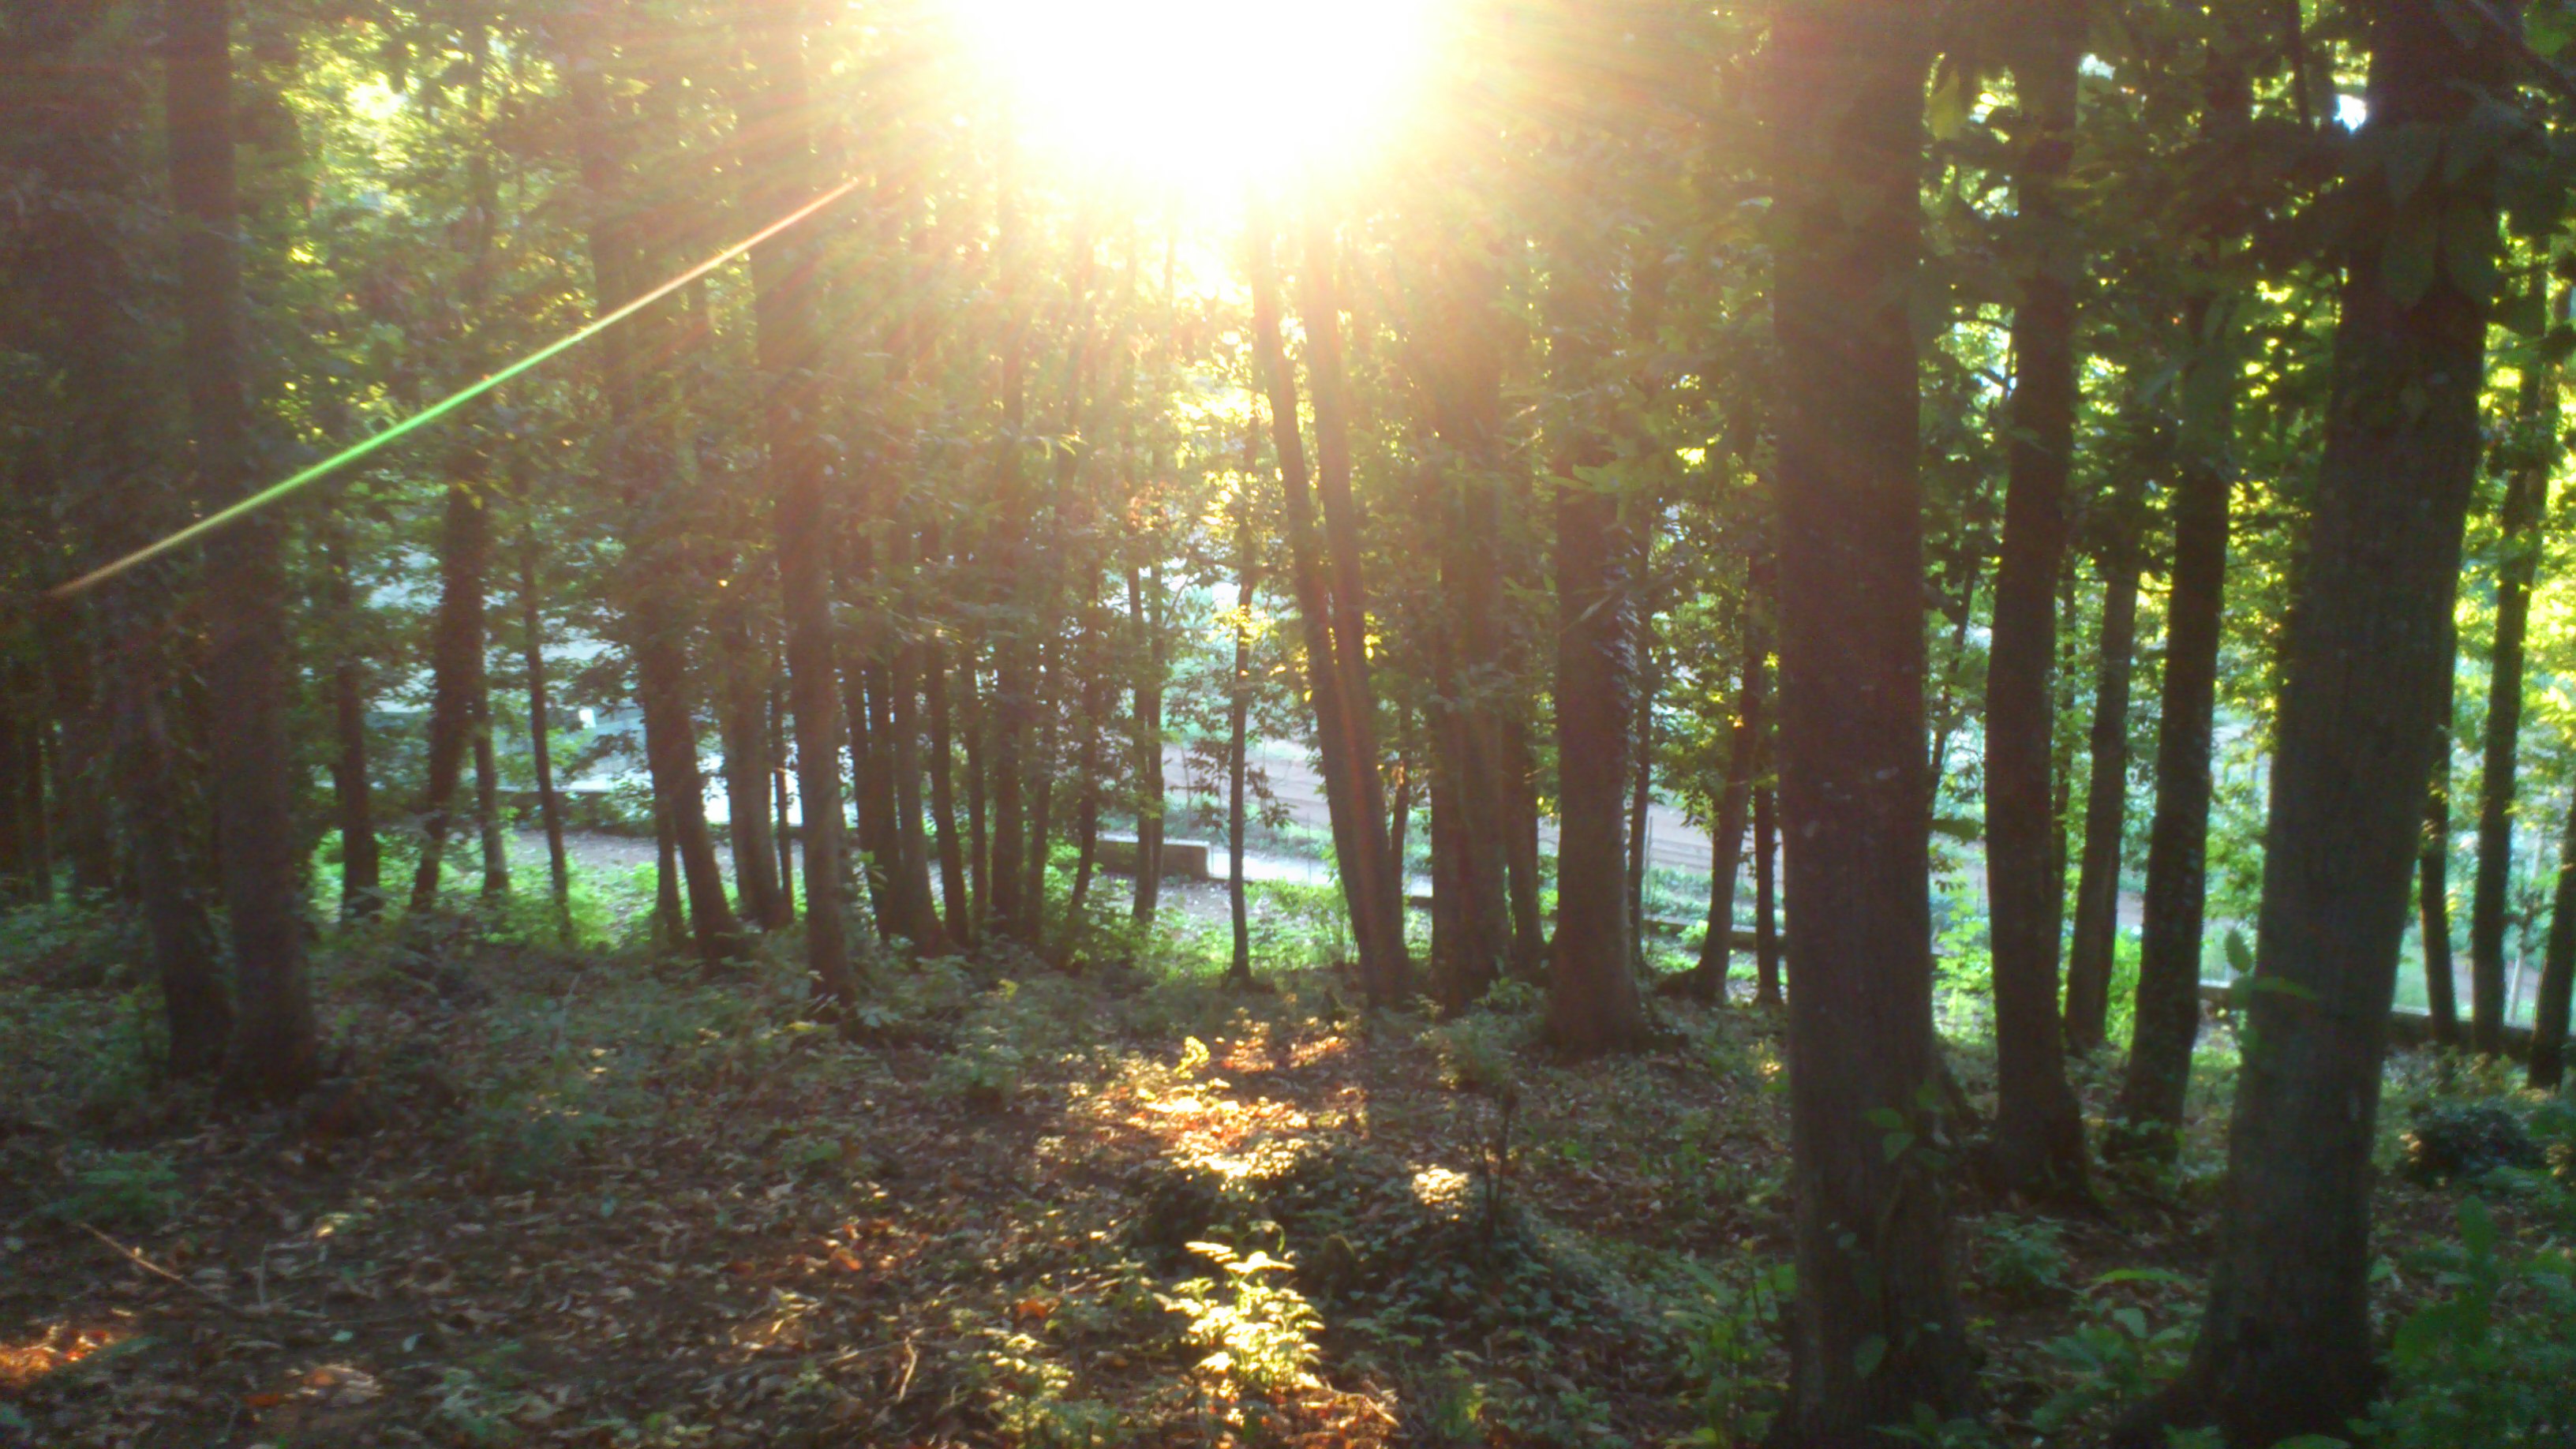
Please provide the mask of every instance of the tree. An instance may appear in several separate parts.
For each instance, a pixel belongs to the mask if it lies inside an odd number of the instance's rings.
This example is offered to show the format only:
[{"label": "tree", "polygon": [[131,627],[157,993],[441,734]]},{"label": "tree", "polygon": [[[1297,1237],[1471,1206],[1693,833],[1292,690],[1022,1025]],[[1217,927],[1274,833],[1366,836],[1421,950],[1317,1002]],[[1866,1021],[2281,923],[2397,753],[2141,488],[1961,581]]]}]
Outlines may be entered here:
[{"label": "tree", "polygon": [[[318,1035],[307,979],[305,932],[295,855],[286,717],[284,586],[280,558],[285,522],[274,511],[253,516],[219,536],[207,549],[206,590],[212,624],[204,661],[223,889],[233,948],[237,1014],[224,1076],[228,1091],[261,1099],[294,1096],[313,1084],[321,1072]],[[241,336],[241,295],[233,146],[229,14],[223,0],[175,0],[168,17],[166,111],[171,192],[180,225],[177,248],[183,340],[181,366],[194,434],[195,492],[207,509],[231,504],[253,482]]]},{"label": "tree", "polygon": [[[2231,1129],[2221,1237],[2200,1334],[2182,1379],[2123,1427],[2122,1443],[2161,1443],[2160,1426],[2215,1424],[2232,1445],[2269,1445],[2300,1434],[2336,1434],[2365,1409],[2380,1384],[2369,1299],[2371,1155],[2388,1018],[2434,736],[2426,726],[2450,687],[2449,624],[2475,467],[2487,296],[2494,272],[2497,160],[2493,156],[2412,189],[2380,186],[2381,172],[2365,172],[2350,197],[2326,433],[2306,557],[2287,643],[2244,1057]],[[2489,30],[2463,31],[2436,0],[2388,0],[2374,9],[2363,155],[2409,127],[2452,135],[2501,78],[2502,42]],[[2425,219],[2449,213],[2438,245]],[[2426,255],[2409,252],[2411,235],[2426,237]]]},{"label": "tree", "polygon": [[1986,694],[1986,832],[1997,1050],[1998,1105],[1988,1166],[1998,1180],[2015,1190],[2061,1200],[2086,1196],[2086,1152],[2080,1108],[2066,1077],[2057,997],[2058,951],[2063,885],[2054,803],[2052,662],[2057,648],[2056,588],[2062,564],[2077,395],[2073,283],[2083,264],[2065,253],[2066,218],[2059,193],[2074,141],[2084,10],[2062,0],[2041,0],[2019,10],[2024,51],[2014,70],[2022,107],[2017,184],[2021,276],[2011,335],[2015,362],[2004,530],[1996,582]]},{"label": "tree", "polygon": [[[851,1006],[858,985],[846,942],[837,678],[823,531],[825,459],[818,426],[820,343],[808,292],[820,275],[807,239],[790,232],[752,249],[758,357],[769,484],[775,499],[776,546],[785,630],[789,706],[794,728],[806,882],[805,959],[821,998],[835,1009]],[[757,82],[742,108],[757,214],[772,215],[805,203],[816,193],[808,126],[809,107],[796,0],[769,0],[751,12],[744,39]]]},{"label": "tree", "polygon": [[2104,1045],[2116,933],[2128,795],[2128,731],[2141,565],[2140,532],[2133,495],[2125,489],[2111,500],[2110,536],[2100,556],[2102,604],[2089,749],[2089,766],[2074,922],[2068,953],[2064,1013],[2065,1044],[2070,1051],[2088,1053]]},{"label": "tree", "polygon": [[1780,807],[1787,854],[1790,1099],[1798,1293],[1790,1335],[1794,1372],[1781,1432],[1807,1444],[1864,1445],[1923,1405],[1942,1418],[1967,1406],[1972,1391],[1948,1258],[1948,1216],[1939,1175],[1927,1163],[1936,1070],[1931,1013],[1925,674],[1917,359],[1906,305],[1918,260],[1928,24],[1916,7],[1879,0],[1830,0],[1783,10],[1771,38],[1767,94],[1777,212],[1772,312],[1780,366],[1777,420]]},{"label": "tree", "polygon": [[[2198,1033],[2214,714],[2224,611],[2239,377],[2240,299],[2206,279],[2186,296],[2183,312],[2178,473],[2170,505],[2174,540],[2166,614],[2166,646],[2159,705],[2154,803],[2149,834],[2140,964],[2131,1050],[2115,1107],[2112,1146],[2165,1156],[2174,1149],[2186,1102],[2192,1051]],[[2236,145],[2244,135],[2249,90],[2240,56],[2214,41],[2208,59],[2202,133],[2212,146]],[[2223,234],[2200,237],[2214,279],[2227,242]]]},{"label": "tree", "polygon": [[2556,369],[2536,355],[2522,361],[2516,429],[2505,460],[2507,477],[2499,520],[2496,617],[2478,799],[2477,852],[2471,911],[2472,1046],[2484,1056],[2500,1054],[2506,1004],[2505,935],[2512,853],[2517,754],[2522,716],[2525,639],[2539,558],[2538,525],[2547,508],[2550,474],[2560,455]]}]

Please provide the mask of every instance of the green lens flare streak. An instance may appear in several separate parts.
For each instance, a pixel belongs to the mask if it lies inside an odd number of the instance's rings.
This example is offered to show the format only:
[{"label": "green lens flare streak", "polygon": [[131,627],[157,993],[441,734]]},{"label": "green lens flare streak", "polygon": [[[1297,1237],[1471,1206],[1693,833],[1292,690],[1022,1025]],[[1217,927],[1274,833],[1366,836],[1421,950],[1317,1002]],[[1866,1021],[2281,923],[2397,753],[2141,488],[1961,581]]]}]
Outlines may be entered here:
[{"label": "green lens flare streak", "polygon": [[857,179],[846,181],[757,232],[573,332],[410,417],[162,539],[49,591],[48,599],[66,599],[179,548],[282,499],[332,473],[362,459],[443,418],[482,395],[613,326],[646,307],[820,211],[858,186]]}]

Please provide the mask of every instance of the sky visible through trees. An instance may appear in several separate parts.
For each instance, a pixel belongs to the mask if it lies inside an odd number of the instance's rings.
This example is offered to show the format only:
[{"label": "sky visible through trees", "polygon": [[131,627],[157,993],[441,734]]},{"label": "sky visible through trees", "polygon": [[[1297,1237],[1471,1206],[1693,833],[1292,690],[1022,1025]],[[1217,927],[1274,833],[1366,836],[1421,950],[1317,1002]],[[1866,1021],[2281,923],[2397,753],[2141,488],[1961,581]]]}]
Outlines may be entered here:
[{"label": "sky visible through trees", "polygon": [[2576,586],[2567,426],[2576,11],[2566,0],[1751,0],[1735,3],[619,0],[0,0],[0,1233],[0,1443],[828,1443],[2565,1444],[2576,1431],[2576,1122],[2564,1070],[2576,965]]}]

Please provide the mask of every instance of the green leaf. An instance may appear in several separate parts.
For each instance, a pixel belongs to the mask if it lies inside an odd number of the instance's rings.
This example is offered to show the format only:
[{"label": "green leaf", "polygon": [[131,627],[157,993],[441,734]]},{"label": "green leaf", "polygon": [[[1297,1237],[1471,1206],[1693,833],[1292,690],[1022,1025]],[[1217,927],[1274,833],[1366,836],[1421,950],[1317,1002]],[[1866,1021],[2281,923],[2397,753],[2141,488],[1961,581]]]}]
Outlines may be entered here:
[{"label": "green leaf", "polygon": [[2224,939],[2225,956],[2232,973],[2238,976],[2247,976],[2253,974],[2255,967],[2254,955],[2240,928],[2230,927]]},{"label": "green leaf", "polygon": [[1883,1155],[1886,1161],[1893,1162],[1904,1154],[1918,1140],[1915,1133],[1907,1132],[1892,1132],[1885,1137],[1882,1144]]},{"label": "green leaf", "polygon": [[1873,1334],[1862,1339],[1854,1348],[1853,1365],[1856,1376],[1863,1379],[1871,1377],[1882,1363],[1887,1352],[1888,1344],[1884,1336]]},{"label": "green leaf", "polygon": [[1963,131],[1970,111],[1971,101],[1965,76],[1955,62],[1944,59],[1927,106],[1927,123],[1933,138],[1940,140],[1954,139]]}]

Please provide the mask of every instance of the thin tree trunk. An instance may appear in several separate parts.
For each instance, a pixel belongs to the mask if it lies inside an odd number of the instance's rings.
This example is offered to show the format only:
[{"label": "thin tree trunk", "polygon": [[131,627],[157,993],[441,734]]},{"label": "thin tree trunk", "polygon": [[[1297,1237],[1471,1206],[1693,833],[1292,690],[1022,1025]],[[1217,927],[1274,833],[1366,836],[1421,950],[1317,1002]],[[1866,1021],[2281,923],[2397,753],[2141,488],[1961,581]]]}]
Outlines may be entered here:
[{"label": "thin tree trunk", "polygon": [[[2192,1053],[2198,1030],[2215,694],[2226,579],[2237,363],[2233,306],[2227,299],[2202,297],[2187,314],[2195,344],[2182,378],[2185,452],[2173,501],[2174,558],[2170,573],[2157,742],[2155,797],[2149,835],[2140,962],[2131,1049],[2112,1116],[2116,1130],[2106,1146],[2163,1158],[2175,1150],[2186,1104]],[[2214,308],[2222,313],[2215,330],[2204,322]]]},{"label": "thin tree trunk", "polygon": [[[1354,793],[1353,853],[1341,858],[1344,874],[1360,873],[1372,908],[1354,921],[1363,983],[1372,1004],[1393,1004],[1412,995],[1412,969],[1405,941],[1403,873],[1384,832],[1385,803],[1375,726],[1376,703],[1368,658],[1367,607],[1361,555],[1361,519],[1351,492],[1350,385],[1342,352],[1336,250],[1331,228],[1311,203],[1303,218],[1303,265],[1299,272],[1299,307],[1315,425],[1314,494],[1320,510],[1332,652],[1325,662],[1339,673],[1339,711],[1351,761],[1349,787]],[[1282,413],[1274,399],[1274,429],[1283,415],[1293,430],[1297,415],[1293,404]]]},{"label": "thin tree trunk", "polygon": [[1655,692],[1655,670],[1641,659],[1641,676],[1634,718],[1634,764],[1626,825],[1628,851],[1624,898],[1633,969],[1642,974],[1645,969],[1646,894],[1650,867],[1648,853],[1653,771],[1652,705]]},{"label": "thin tree trunk", "polygon": [[989,696],[982,691],[971,653],[963,677],[966,693],[965,770],[966,774],[969,866],[969,889],[973,893],[972,914],[977,923],[988,923],[998,918],[998,912],[990,900],[996,867],[987,822],[987,785],[989,753],[986,747]]},{"label": "thin tree trunk", "polygon": [[2555,371],[2535,361],[2524,363],[2518,418],[2520,434],[2501,509],[2496,618],[2480,780],[2477,854],[2471,910],[2472,1047],[2483,1056],[2500,1055],[2507,1008],[2504,948],[2509,902],[2519,729],[2522,715],[2525,640],[2539,559],[2538,524],[2546,509],[2551,471],[2560,453]]},{"label": "thin tree trunk", "polygon": [[[751,249],[765,459],[775,503],[775,527],[806,883],[805,958],[818,997],[828,1011],[846,1010],[859,988],[847,941],[839,708],[825,525],[825,483],[830,464],[819,430],[823,313],[810,294],[821,274],[815,238],[795,229]],[[741,114],[752,212],[775,216],[814,197],[819,176],[810,148],[810,109],[801,44],[802,8],[795,0],[761,0],[745,22],[743,40],[757,82],[743,99]]]},{"label": "thin tree trunk", "polygon": [[366,731],[366,673],[362,652],[347,635],[353,630],[356,605],[348,574],[347,543],[337,525],[326,522],[322,529],[322,562],[326,573],[325,596],[343,641],[330,667],[335,747],[331,773],[342,843],[341,914],[345,921],[376,917],[384,905],[380,844],[375,830]]},{"label": "thin tree trunk", "polygon": [[769,758],[771,763],[770,798],[772,833],[778,868],[781,901],[792,924],[797,908],[795,882],[795,827],[791,817],[789,747],[791,725],[785,691],[773,682],[768,703]]},{"label": "thin tree trunk", "polygon": [[1245,859],[1248,721],[1253,692],[1251,612],[1261,584],[1261,564],[1255,513],[1255,481],[1257,477],[1257,417],[1252,419],[1245,438],[1243,484],[1236,498],[1236,612],[1228,707],[1227,790],[1228,895],[1232,942],[1228,979],[1239,986],[1252,980]]},{"label": "thin tree trunk", "polygon": [[1754,776],[1762,725],[1768,641],[1754,612],[1757,606],[1748,598],[1735,722],[1730,732],[1728,764],[1716,798],[1716,817],[1712,829],[1711,885],[1707,926],[1692,993],[1709,1000],[1725,1001],[1734,937],[1734,898],[1746,824],[1754,789]]},{"label": "thin tree trunk", "polygon": [[[1872,1443],[1874,1426],[1964,1411],[1973,1391],[1948,1257],[1948,1213],[1940,1176],[1919,1148],[1935,1131],[1922,1097],[1940,1073],[1932,1028],[1924,636],[1917,358],[1907,308],[1920,247],[1919,179],[1929,27],[1916,8],[1886,0],[1841,0],[1784,10],[1774,22],[1769,67],[1782,138],[1773,311],[1780,371],[1775,487],[1779,511],[1780,792],[1788,838],[1789,1061],[1798,1294],[1789,1327],[1792,1380],[1779,1432],[1796,1443]],[[1874,1114],[1893,1114],[1905,1136],[1867,1127]]]},{"label": "thin tree trunk", "polygon": [[2543,968],[2534,1003],[2534,1033],[2527,1081],[2533,1089],[2555,1093],[2564,1081],[2566,1043],[2570,1028],[2571,984],[2576,984],[2576,799],[2572,799],[2563,830],[2553,891],[2550,929],[2546,941]]},{"label": "thin tree trunk", "polygon": [[2089,1054],[2104,1044],[2116,940],[2128,787],[2128,723],[2140,573],[2138,531],[2125,490],[2112,504],[2124,514],[2113,521],[2115,536],[2103,559],[2103,601],[2089,749],[2090,762],[2075,916],[2067,970],[2064,1025],[2068,1050]]},{"label": "thin tree trunk", "polygon": [[[1133,766],[1137,779],[1137,870],[1130,912],[1135,920],[1150,924],[1158,912],[1163,861],[1165,795],[1162,706],[1165,669],[1161,632],[1146,604],[1146,573],[1131,565],[1127,572],[1127,592],[1131,627],[1143,666],[1133,688]],[[1152,576],[1153,587],[1160,591],[1159,569]]]},{"label": "thin tree trunk", "polygon": [[481,894],[486,901],[505,897],[509,890],[508,846],[499,806],[497,762],[495,758],[488,677],[480,681],[473,716],[476,812],[481,852],[482,877]]},{"label": "thin tree trunk", "polygon": [[1543,867],[1538,846],[1537,773],[1530,720],[1520,710],[1526,705],[1511,710],[1501,724],[1502,757],[1498,792],[1503,805],[1507,891],[1512,926],[1510,968],[1516,979],[1535,982],[1543,976],[1547,946],[1541,904]]},{"label": "thin tree trunk", "polygon": [[568,934],[570,926],[569,873],[562,802],[555,785],[551,755],[549,689],[544,657],[538,577],[538,546],[533,522],[522,539],[520,581],[521,639],[528,704],[532,762],[541,823],[547,847],[551,895],[558,917]]},{"label": "thin tree trunk", "polygon": [[717,665],[719,728],[737,900],[744,920],[767,932],[792,924],[792,911],[782,894],[770,824],[770,775],[768,712],[771,664],[750,626],[750,576],[734,580],[743,586],[723,589],[719,630],[724,657]]},{"label": "thin tree trunk", "polygon": [[[1349,699],[1350,675],[1338,660],[1334,609],[1310,486],[1295,383],[1281,339],[1281,303],[1268,214],[1260,211],[1252,220],[1249,251],[1255,327],[1255,362],[1265,385],[1284,492],[1292,586],[1306,648],[1308,683],[1342,888],[1361,955],[1362,980],[1372,1004],[1390,1004],[1402,998],[1401,923],[1381,920],[1386,905],[1380,872],[1385,851],[1383,806],[1376,793],[1375,743],[1358,710],[1369,701]],[[1389,934],[1395,935],[1396,954],[1389,957]]]},{"label": "thin tree trunk", "polygon": [[1754,810],[1756,889],[1756,942],[1757,976],[1756,1005],[1777,1007],[1783,1003],[1781,980],[1781,947],[1776,906],[1775,867],[1778,846],[1776,793],[1767,783],[1756,792]]},{"label": "thin tree trunk", "polygon": [[[284,650],[288,635],[280,554],[286,521],[271,509],[234,523],[207,546],[206,592],[211,620],[204,662],[223,884],[231,936],[237,1008],[225,1086],[240,1095],[278,1099],[299,1094],[320,1075],[319,1041],[307,978],[304,919],[297,881]],[[252,485],[233,145],[229,13],[224,0],[173,0],[166,17],[166,130],[171,195],[181,223],[177,251],[183,370],[194,437],[195,495],[208,510],[232,504]]]},{"label": "thin tree trunk", "polygon": [[2420,933],[2433,1041],[2450,1049],[2461,1042],[2449,907],[2450,805],[2453,700],[2446,698],[2439,712],[2431,787],[2428,791],[2418,875]]},{"label": "thin tree trunk", "polygon": [[924,670],[929,726],[928,759],[931,816],[940,876],[940,893],[947,935],[958,950],[971,950],[974,943],[974,918],[966,875],[966,855],[958,832],[953,763],[955,738],[950,701],[950,666],[944,641],[934,638],[929,645]]},{"label": "thin tree trunk", "polygon": [[2066,260],[2054,255],[2064,223],[2058,191],[2072,153],[2084,25],[2081,8],[2060,3],[2028,13],[2027,54],[2014,66],[2023,119],[2016,187],[2023,275],[2010,335],[2015,363],[2003,536],[1995,588],[1986,694],[1986,834],[1998,1096],[1986,1167],[2006,1189],[2056,1201],[2089,1197],[2087,1154],[2080,1106],[2067,1078],[2058,1002],[2059,935],[2064,889],[2055,802],[2053,674],[2059,625],[2055,596],[2062,569],[2077,397],[2074,296]]},{"label": "thin tree trunk", "polygon": [[656,945],[662,949],[676,949],[687,936],[684,905],[680,885],[676,838],[671,809],[667,801],[657,799],[654,805],[656,837],[656,889],[653,934]]},{"label": "thin tree trunk", "polygon": [[[2439,213],[2447,235],[2494,247],[2493,199],[2437,185],[2385,202],[2348,232],[2324,444],[2301,583],[2292,605],[2277,726],[2255,970],[2231,1129],[2225,1209],[2202,1328],[2184,1376],[2121,1434],[2128,1443],[2163,1444],[2163,1426],[2215,1424],[2230,1444],[2269,1445],[2302,1434],[2342,1434],[2378,1393],[2383,1378],[2369,1292],[2375,1125],[2397,961],[2432,754],[2430,720],[2451,688],[2450,633],[2465,516],[2477,467],[2485,307],[2438,271],[2421,291],[2392,272],[2386,239]],[[2478,94],[2504,80],[2504,48],[2490,39],[2469,51],[2439,0],[2391,0],[2375,9],[2363,147],[2383,132],[2458,126]]]}]

